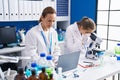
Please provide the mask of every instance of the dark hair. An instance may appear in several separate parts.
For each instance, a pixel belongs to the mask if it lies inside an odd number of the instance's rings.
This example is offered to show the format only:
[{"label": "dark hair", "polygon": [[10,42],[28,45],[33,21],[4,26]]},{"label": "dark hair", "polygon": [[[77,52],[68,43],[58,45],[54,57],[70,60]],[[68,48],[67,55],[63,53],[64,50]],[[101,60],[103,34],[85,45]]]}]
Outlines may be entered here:
[{"label": "dark hair", "polygon": [[47,14],[54,14],[55,13],[56,15],[56,12],[54,8],[50,7],[46,7],[43,11],[39,20],[39,22],[43,21],[41,19],[41,17],[44,17],[45,18]]},{"label": "dark hair", "polygon": [[85,17],[83,17],[78,23],[77,21],[77,25],[80,27],[83,26],[83,29],[86,30],[94,30],[96,27],[94,22],[91,18]]}]

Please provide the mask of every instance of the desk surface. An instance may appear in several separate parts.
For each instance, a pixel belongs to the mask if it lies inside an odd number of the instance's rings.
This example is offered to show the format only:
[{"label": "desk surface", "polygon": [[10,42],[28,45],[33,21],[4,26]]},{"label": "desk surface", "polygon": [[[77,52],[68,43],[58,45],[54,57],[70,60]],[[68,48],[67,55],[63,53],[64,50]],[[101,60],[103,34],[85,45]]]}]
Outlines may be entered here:
[{"label": "desk surface", "polygon": [[25,47],[14,46],[16,47],[6,48],[0,49],[0,54],[5,54],[10,53],[17,52],[21,51],[25,49]]},{"label": "desk surface", "polygon": [[[109,77],[110,76],[112,76],[120,72],[120,61],[115,60],[115,57],[114,60],[107,57],[107,59],[105,59],[104,63],[102,65],[95,67],[88,68],[84,68],[84,69],[79,66],[78,69],[79,70],[75,73],[79,74],[79,78],[69,78],[69,77],[65,79],[62,80],[103,80]],[[80,61],[84,60],[85,59],[80,59]],[[114,61],[111,61],[112,60]]]}]

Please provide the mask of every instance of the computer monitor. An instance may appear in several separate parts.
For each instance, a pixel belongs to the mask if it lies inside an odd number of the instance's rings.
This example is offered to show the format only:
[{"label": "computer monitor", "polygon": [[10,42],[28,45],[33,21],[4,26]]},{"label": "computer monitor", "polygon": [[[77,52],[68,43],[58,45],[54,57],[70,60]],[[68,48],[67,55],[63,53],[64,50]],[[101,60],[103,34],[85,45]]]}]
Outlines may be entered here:
[{"label": "computer monitor", "polygon": [[5,47],[9,47],[8,44],[15,43],[17,42],[16,31],[16,27],[14,26],[3,26],[5,27],[0,27],[0,45],[2,45],[3,49]]}]

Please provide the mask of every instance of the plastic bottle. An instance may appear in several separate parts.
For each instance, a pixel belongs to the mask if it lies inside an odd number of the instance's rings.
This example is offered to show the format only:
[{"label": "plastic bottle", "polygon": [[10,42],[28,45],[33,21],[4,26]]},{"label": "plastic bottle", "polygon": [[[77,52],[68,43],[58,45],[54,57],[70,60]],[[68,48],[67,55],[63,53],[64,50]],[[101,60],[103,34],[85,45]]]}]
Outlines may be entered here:
[{"label": "plastic bottle", "polygon": [[117,46],[115,48],[115,53],[117,60],[120,60],[120,43],[117,43]]},{"label": "plastic bottle", "polygon": [[58,76],[59,80],[62,80],[62,67],[58,67]]},{"label": "plastic bottle", "polygon": [[117,43],[116,47],[115,48],[115,54],[119,54],[120,56],[120,43]]},{"label": "plastic bottle", "polygon": [[99,53],[95,53],[97,54],[99,58],[99,62],[101,66],[104,64],[104,58],[103,54],[104,56],[104,52],[97,52]]},{"label": "plastic bottle", "polygon": [[53,56],[49,55],[47,57],[46,55],[47,65],[46,63],[47,67],[55,67],[54,63],[52,61],[52,57]]},{"label": "plastic bottle", "polygon": [[58,32],[58,39],[59,41],[63,41],[63,36],[62,29],[59,29]]},{"label": "plastic bottle", "polygon": [[34,70],[35,68],[36,72],[36,74],[38,70],[37,67],[37,63],[36,62],[32,62],[31,65],[31,70]]},{"label": "plastic bottle", "polygon": [[62,42],[65,38],[65,31],[62,31]]},{"label": "plastic bottle", "polygon": [[55,80],[59,80],[58,74],[57,74],[55,70],[53,70],[53,79]]},{"label": "plastic bottle", "polygon": [[37,74],[38,70],[38,65],[36,60],[33,55],[32,57],[31,55],[31,60],[29,64],[30,64],[30,70],[31,70],[35,69]]},{"label": "plastic bottle", "polygon": [[31,69],[32,68],[31,65],[32,63],[36,63],[37,65],[37,63],[33,56],[32,55],[30,61],[27,61],[26,69]]},{"label": "plastic bottle", "polygon": [[58,70],[57,74],[55,69],[53,69],[53,74],[52,72],[53,76],[53,79],[56,80],[63,80],[62,73],[62,67],[60,67],[56,70]]},{"label": "plastic bottle", "polygon": [[31,76],[31,70],[30,69],[26,69],[25,72],[25,74],[27,78]]},{"label": "plastic bottle", "polygon": [[46,54],[44,53],[40,53],[40,57],[38,63],[40,68],[41,67],[46,67],[46,58],[45,60]]},{"label": "plastic bottle", "polygon": [[48,67],[47,69],[46,67],[46,72],[48,75],[48,79],[50,79],[50,76],[53,72],[53,68],[52,67]]},{"label": "plastic bottle", "polygon": [[28,61],[26,67],[25,65],[25,69],[31,69],[31,61]]}]

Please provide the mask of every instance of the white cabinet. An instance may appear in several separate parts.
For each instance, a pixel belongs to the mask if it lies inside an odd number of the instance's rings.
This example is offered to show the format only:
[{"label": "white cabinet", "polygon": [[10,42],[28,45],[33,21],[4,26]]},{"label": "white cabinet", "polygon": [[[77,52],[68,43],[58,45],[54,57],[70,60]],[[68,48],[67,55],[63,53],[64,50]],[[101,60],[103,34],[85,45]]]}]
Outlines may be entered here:
[{"label": "white cabinet", "polygon": [[3,20],[3,0],[0,0],[0,21]]},{"label": "white cabinet", "polygon": [[70,23],[70,0],[0,0],[0,21],[28,21],[39,20],[39,18],[44,8],[48,6],[51,6],[56,10],[57,14],[57,22],[56,26],[58,24],[57,28],[58,27],[65,29],[67,25],[68,26]]},{"label": "white cabinet", "polygon": [[1,3],[0,8],[0,12],[1,10],[0,15],[0,21],[23,21],[28,20],[26,21],[31,20],[39,20],[39,18],[43,9],[48,6],[51,6],[56,9],[56,0],[0,0],[0,5]]}]

